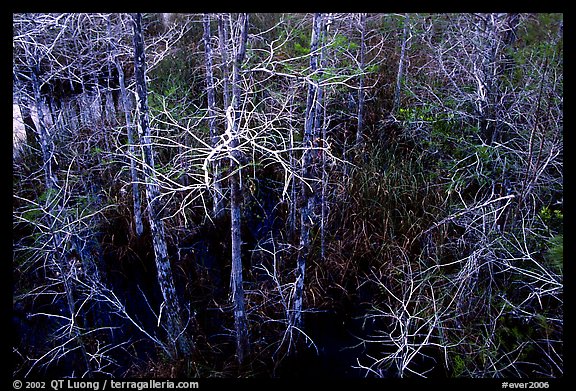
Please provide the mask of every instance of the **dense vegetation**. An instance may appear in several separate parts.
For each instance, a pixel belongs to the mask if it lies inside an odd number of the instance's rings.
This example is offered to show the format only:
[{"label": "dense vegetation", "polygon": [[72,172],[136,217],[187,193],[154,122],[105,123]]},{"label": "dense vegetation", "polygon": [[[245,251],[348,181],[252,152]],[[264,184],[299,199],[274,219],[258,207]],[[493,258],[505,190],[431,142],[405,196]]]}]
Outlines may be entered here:
[{"label": "dense vegetation", "polygon": [[563,15],[553,14],[13,14],[13,102],[19,114],[14,127],[13,194],[13,372],[14,376],[85,377],[460,377],[560,377],[563,367]]}]

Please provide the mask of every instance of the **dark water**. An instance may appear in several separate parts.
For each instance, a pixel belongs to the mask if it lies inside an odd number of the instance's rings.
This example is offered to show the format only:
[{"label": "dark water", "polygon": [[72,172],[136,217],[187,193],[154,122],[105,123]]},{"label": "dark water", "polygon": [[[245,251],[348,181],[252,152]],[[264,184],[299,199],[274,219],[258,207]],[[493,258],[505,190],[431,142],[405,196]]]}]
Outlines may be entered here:
[{"label": "dark water", "polygon": [[306,313],[304,319],[306,333],[313,341],[316,347],[311,346],[306,349],[302,349],[284,361],[276,373],[277,377],[304,378],[325,378],[329,379],[340,378],[360,378],[364,377],[363,371],[356,369],[357,363],[356,359],[363,355],[365,348],[357,338],[359,323],[354,320],[346,319],[341,315],[333,311]]}]

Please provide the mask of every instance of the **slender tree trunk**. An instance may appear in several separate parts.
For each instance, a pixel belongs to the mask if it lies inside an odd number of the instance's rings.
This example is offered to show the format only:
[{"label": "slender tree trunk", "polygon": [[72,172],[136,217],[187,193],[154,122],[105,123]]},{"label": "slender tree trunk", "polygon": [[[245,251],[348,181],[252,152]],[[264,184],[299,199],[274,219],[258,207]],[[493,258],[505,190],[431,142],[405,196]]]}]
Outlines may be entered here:
[{"label": "slender tree trunk", "polygon": [[67,116],[68,121],[67,122],[69,127],[71,131],[75,132],[79,130],[80,126],[80,119],[78,107],[78,95],[67,100],[66,104],[65,109]]},{"label": "slender tree trunk", "polygon": [[[291,202],[289,204],[289,222],[288,224],[290,237],[292,238],[295,234],[296,230],[297,210],[297,196],[296,181],[294,177],[291,182],[290,197]],[[297,168],[297,161],[295,157],[294,150],[295,146],[294,141],[293,112],[294,112],[294,98],[295,92],[291,94],[290,101],[290,116],[289,121],[290,125],[289,137],[290,149],[289,153],[290,165],[291,172],[296,172]]]},{"label": "slender tree trunk", "polygon": [[189,354],[192,348],[192,342],[186,335],[181,316],[182,312],[178,301],[168,254],[164,224],[160,214],[161,206],[159,201],[160,193],[154,169],[154,160],[149,122],[149,114],[147,98],[147,89],[145,77],[146,65],[142,27],[142,14],[132,14],[134,35],[133,37],[136,86],[140,126],[140,141],[143,153],[148,211],[158,276],[158,280],[164,301],[161,315],[165,320],[165,325],[169,338],[175,345],[175,350],[183,354]]},{"label": "slender tree trunk", "polygon": [[[204,25],[204,33],[203,37],[205,49],[206,86],[207,88],[208,110],[208,122],[211,142],[211,146],[214,147],[218,144],[218,138],[216,126],[215,95],[213,72],[213,68],[212,51],[210,41],[211,34],[210,31],[210,16],[204,13],[203,27]],[[214,181],[213,204],[213,214],[215,218],[222,216],[224,212],[223,196],[222,191],[220,168],[220,161],[218,160],[213,163]]]},{"label": "slender tree trunk", "polygon": [[63,120],[62,110],[61,109],[62,107],[61,102],[56,102],[56,99],[54,97],[54,91],[52,88],[49,95],[47,108],[51,118],[52,118],[53,131],[52,140],[57,142],[61,141],[64,135],[66,130],[64,128],[62,120]]},{"label": "slender tree trunk", "polygon": [[[326,180],[327,182],[326,162],[325,149],[326,145],[327,107],[327,100],[325,96],[326,92],[324,86],[319,86],[318,89],[315,116],[316,114],[315,125],[315,139],[320,140],[322,148],[318,150],[321,166],[321,181],[319,194],[320,208],[320,256],[323,261],[325,258],[325,221],[327,214],[325,200]],[[325,51],[326,49],[325,43],[327,39],[328,27],[331,24],[330,13],[327,21],[322,20],[321,30],[319,40],[321,44],[319,59],[319,75],[321,76],[325,67],[326,57]],[[320,145],[316,145],[318,148]]]},{"label": "slender tree trunk", "polygon": [[[322,177],[319,173],[319,164],[322,160],[322,151],[319,149],[321,144],[321,133],[322,121],[324,110],[324,88],[321,84],[323,79],[325,27],[324,18],[321,18],[318,31],[317,44],[316,44],[318,52],[314,61],[314,67],[316,71],[318,83],[315,87],[315,95],[313,99],[314,108],[312,112],[314,117],[312,128],[312,145],[313,151],[311,162],[311,176],[315,178]],[[322,187],[315,183],[311,185],[314,188],[312,200],[311,215],[314,216],[314,224],[317,223],[317,213],[319,197]]]},{"label": "slender tree trunk", "polygon": [[[301,328],[303,324],[302,317],[305,271],[309,251],[310,239],[310,232],[312,225],[312,215],[314,205],[311,185],[308,180],[311,178],[312,167],[313,141],[315,118],[315,109],[316,85],[309,83],[308,88],[307,103],[305,117],[305,125],[303,139],[302,176],[305,182],[302,185],[301,195],[302,199],[301,216],[301,230],[296,273],[296,285],[294,293],[294,304],[292,325],[296,327]],[[310,48],[312,54],[317,51],[319,36],[322,19],[322,14],[315,12],[313,22],[313,28]],[[313,54],[310,59],[311,72],[314,73],[317,69],[317,55]]]},{"label": "slender tree trunk", "polygon": [[[326,155],[324,149],[322,152],[322,168],[321,191],[321,201],[320,199],[321,207],[320,232],[321,240],[321,259],[324,260],[326,255],[325,246],[325,231],[326,219],[328,214],[326,196],[328,177],[326,166]],[[323,124],[322,127],[322,134],[323,146],[326,147],[327,132],[326,103],[324,106]]]},{"label": "slender tree trunk", "polygon": [[393,114],[397,113],[400,107],[400,100],[402,84],[404,68],[405,56],[408,36],[409,26],[409,15],[407,12],[404,19],[403,34],[399,63],[397,75],[396,80],[396,87],[394,95],[394,100],[392,112]]},{"label": "slender tree trunk", "polygon": [[360,73],[358,91],[358,100],[357,123],[356,146],[360,146],[364,142],[363,127],[364,105],[365,96],[364,85],[365,57],[365,53],[366,45],[365,41],[366,19],[366,13],[362,13],[360,16],[360,29],[361,33],[360,44],[360,57],[359,61]]},{"label": "slender tree trunk", "polygon": [[[135,134],[130,113],[130,104],[127,90],[125,84],[125,77],[124,72],[117,55],[116,44],[112,43],[113,49],[114,63],[118,73],[120,90],[120,102],[125,120],[128,143],[130,163],[130,170],[132,190],[133,208],[135,231],[137,238],[142,236],[144,229],[142,218],[141,205],[141,198],[139,186],[139,180],[137,168],[136,153],[136,144],[134,138]],[[110,30],[110,18],[108,18],[108,32],[111,42],[114,42]]]},{"label": "slender tree trunk", "polygon": [[[322,166],[321,189],[321,198],[320,202],[321,206],[320,232],[321,240],[321,259],[325,260],[326,253],[325,244],[325,232],[326,220],[328,215],[327,196],[326,198],[328,183],[328,176],[326,164],[327,160],[324,148],[321,152]],[[328,124],[327,111],[327,99],[325,99],[323,107],[322,139],[323,147],[327,148],[327,128]]]},{"label": "slender tree trunk", "polygon": [[[113,126],[117,124],[116,117],[114,99],[110,83],[112,80],[112,61],[106,61],[107,71],[107,85],[105,97],[105,115],[106,121],[108,126]],[[110,15],[107,19],[107,32],[109,38],[107,44],[107,48],[108,56],[112,56],[113,46],[111,40],[112,40],[111,31],[111,22]]]},{"label": "slender tree trunk", "polygon": [[125,120],[127,131],[130,165],[130,170],[132,190],[133,208],[135,231],[137,237],[139,237],[143,234],[144,228],[142,220],[141,203],[138,174],[135,156],[136,156],[136,152],[134,136],[134,131],[131,120],[127,91],[125,85],[125,78],[123,70],[117,58],[115,58],[115,63],[119,76],[120,92],[122,108],[124,112]]},{"label": "slender tree trunk", "polygon": [[98,78],[94,75],[93,82],[95,90],[94,98],[91,103],[91,125],[92,127],[96,126],[102,133],[102,137],[104,141],[105,150],[109,151],[111,150],[109,141],[108,136],[108,130],[105,125],[106,97],[105,98],[106,90],[102,91]]},{"label": "slender tree trunk", "polygon": [[230,96],[229,75],[228,44],[228,32],[227,28],[226,23],[229,23],[229,15],[218,15],[219,44],[219,48],[221,56],[222,65],[223,83],[223,97],[224,107],[227,108],[230,106]]},{"label": "slender tree trunk", "polygon": [[243,285],[241,250],[241,204],[240,170],[241,152],[237,149],[239,144],[238,135],[241,116],[241,99],[240,68],[245,55],[247,36],[248,14],[240,14],[238,22],[240,26],[240,35],[234,45],[235,58],[233,64],[232,105],[227,110],[228,127],[231,131],[231,138],[232,156],[230,160],[230,169],[233,174],[230,179],[231,193],[231,230],[232,252],[232,274],[231,278],[234,309],[235,327],[237,343],[237,360],[242,364],[249,350],[249,345]]}]

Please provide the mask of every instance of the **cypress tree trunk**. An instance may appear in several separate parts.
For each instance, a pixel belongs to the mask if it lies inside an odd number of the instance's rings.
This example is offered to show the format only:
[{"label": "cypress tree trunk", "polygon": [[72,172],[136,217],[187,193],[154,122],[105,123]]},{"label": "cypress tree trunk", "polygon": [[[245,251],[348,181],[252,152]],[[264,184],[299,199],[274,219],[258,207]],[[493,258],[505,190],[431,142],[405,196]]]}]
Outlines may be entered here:
[{"label": "cypress tree trunk", "polygon": [[[297,216],[297,193],[296,180],[293,178],[291,182],[290,196],[289,213],[288,217],[289,221],[288,226],[290,239],[294,236],[296,232]],[[297,168],[297,160],[295,156],[294,150],[295,146],[294,141],[293,115],[294,109],[294,98],[295,92],[292,92],[290,99],[290,124],[289,137],[290,149],[289,154],[290,168],[292,172],[296,172]]]},{"label": "cypress tree trunk", "polygon": [[[316,118],[316,138],[321,140],[322,148],[319,152],[321,163],[320,205],[320,256],[323,261],[325,258],[325,223],[327,215],[326,195],[327,181],[326,158],[325,150],[327,137],[327,105],[328,99],[326,99],[324,87],[320,85],[317,99]],[[319,64],[320,68],[320,75],[325,67],[326,57],[326,45],[328,30],[332,22],[331,18],[331,14],[328,14],[327,20],[322,22],[321,31],[321,40],[322,44],[320,52]]]},{"label": "cypress tree trunk", "polygon": [[[107,85],[105,97],[105,114],[106,122],[108,126],[114,126],[117,124],[116,117],[114,99],[112,89],[110,83],[112,80],[112,67],[110,59],[106,62],[107,72]],[[110,16],[108,16],[107,21],[107,31],[109,39],[107,43],[107,48],[108,56],[111,56],[113,51],[111,39],[111,25]]]},{"label": "cypress tree trunk", "polygon": [[[311,178],[312,167],[312,154],[315,119],[315,110],[316,106],[315,102],[317,85],[310,83],[308,89],[305,124],[303,139],[302,176],[306,182],[302,184],[301,195],[302,199],[301,216],[301,230],[296,272],[296,285],[294,294],[293,309],[293,316],[292,325],[296,327],[301,328],[303,324],[302,316],[304,283],[306,264],[309,251],[310,239],[310,230],[313,224],[311,215],[313,211],[314,204],[311,184],[306,180]],[[317,51],[319,36],[322,19],[322,14],[314,13],[313,28],[311,40],[311,54]],[[317,69],[317,54],[312,54],[310,61],[311,72],[314,73]]]},{"label": "cypress tree trunk", "polygon": [[[204,33],[203,37],[205,49],[206,86],[207,88],[208,110],[208,122],[211,142],[211,146],[214,147],[218,144],[218,136],[216,131],[215,90],[214,86],[213,69],[212,51],[210,43],[210,15],[204,14],[203,24],[204,28]],[[213,214],[215,218],[222,216],[224,212],[223,196],[222,191],[220,168],[219,159],[213,163],[214,181],[213,206]]]},{"label": "cypress tree trunk", "polygon": [[226,14],[224,15],[218,15],[219,44],[219,48],[221,55],[223,79],[223,97],[224,107],[228,108],[230,104],[230,97],[229,74],[228,52],[227,48],[228,42],[228,31],[225,24],[227,21],[229,24],[229,18]]},{"label": "cypress tree trunk", "polygon": [[147,202],[148,200],[148,211],[159,284],[164,301],[161,315],[165,320],[165,327],[171,342],[175,344],[174,350],[184,354],[190,354],[192,347],[192,341],[185,335],[185,331],[181,316],[182,312],[178,301],[168,254],[164,224],[161,219],[159,199],[160,193],[154,169],[154,160],[149,122],[149,115],[147,99],[147,88],[145,78],[146,67],[142,26],[142,14],[132,14],[134,34],[133,39],[136,86],[140,125],[140,141],[142,149],[144,162],[143,166],[145,175]]},{"label": "cypress tree trunk", "polygon": [[[133,208],[135,231],[137,237],[140,237],[143,233],[144,229],[142,219],[140,190],[138,184],[139,180],[135,158],[136,154],[136,149],[134,139],[134,129],[132,125],[132,120],[130,114],[130,108],[128,94],[125,85],[125,77],[123,69],[116,54],[116,48],[114,43],[114,63],[118,73],[120,90],[120,103],[124,114],[127,132],[128,143],[130,163],[130,170],[132,190]],[[112,38],[110,28],[110,18],[108,18],[108,32],[112,41]]]},{"label": "cypress tree trunk", "polygon": [[241,212],[240,205],[241,201],[240,170],[238,163],[241,159],[241,152],[237,149],[239,144],[238,135],[241,116],[241,103],[240,68],[245,55],[247,35],[248,19],[248,14],[240,14],[239,18],[240,30],[239,42],[235,42],[235,58],[233,64],[232,105],[227,110],[228,127],[231,131],[231,138],[232,156],[230,160],[230,169],[233,174],[230,178],[231,194],[231,228],[232,254],[232,274],[231,278],[234,309],[235,327],[237,343],[237,360],[241,364],[248,353],[249,345],[243,285],[241,250]]},{"label": "cypress tree trunk", "polygon": [[125,86],[125,78],[123,70],[117,58],[115,58],[115,63],[119,76],[120,91],[122,108],[124,112],[125,120],[127,131],[130,165],[130,171],[132,188],[133,208],[135,231],[137,237],[140,237],[143,233],[144,228],[142,220],[140,192],[138,183],[139,181],[135,158],[136,154],[136,151],[134,139],[134,130],[131,121],[130,111],[127,92]]}]

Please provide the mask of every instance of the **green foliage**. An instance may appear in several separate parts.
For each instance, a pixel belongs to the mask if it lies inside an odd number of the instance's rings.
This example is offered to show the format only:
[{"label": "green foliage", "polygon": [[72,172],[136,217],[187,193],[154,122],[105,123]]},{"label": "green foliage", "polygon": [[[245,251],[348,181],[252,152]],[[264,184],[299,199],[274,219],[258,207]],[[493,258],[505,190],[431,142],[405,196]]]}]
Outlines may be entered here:
[{"label": "green foliage", "polygon": [[334,49],[336,53],[340,54],[349,51],[355,51],[359,49],[359,45],[356,43],[350,40],[350,38],[342,34],[336,34],[333,39],[328,48]]},{"label": "green foliage", "polygon": [[542,64],[545,59],[555,59],[551,66],[562,66],[563,39],[561,34],[559,34],[561,26],[563,22],[563,15],[556,13],[541,13],[525,18],[518,31],[518,36],[515,45],[506,49],[507,56],[516,64],[512,73],[512,84],[525,89],[538,89],[537,85],[529,83],[532,79],[539,80],[538,76],[532,78],[532,72],[527,72],[526,69],[531,69],[535,72],[541,72],[540,66],[533,68],[531,64]]},{"label": "green foliage", "polygon": [[563,215],[562,211],[555,209],[556,210],[551,210],[549,206],[545,206],[543,207],[542,207],[538,214],[545,222],[550,222],[555,219],[556,220],[561,220],[563,219]]},{"label": "green foliage", "polygon": [[199,106],[205,105],[198,99],[205,97],[204,93],[205,85],[202,76],[194,72],[195,60],[187,50],[179,50],[174,54],[166,58],[162,61],[150,72],[151,76],[151,81],[149,85],[149,94],[148,98],[149,108],[152,115],[159,115],[165,110],[169,112],[174,119],[179,120],[184,117],[194,113],[190,110],[192,101]]},{"label": "green foliage", "polygon": [[298,42],[294,42],[294,44],[293,46],[296,54],[301,55],[306,55],[310,53],[310,47],[302,44]]},{"label": "green foliage", "polygon": [[91,155],[94,156],[101,154],[103,151],[100,147],[96,146],[90,150]]},{"label": "green foliage", "polygon": [[563,271],[563,234],[554,236],[549,242],[549,245],[547,253],[547,259],[551,265],[562,273]]},{"label": "green foliage", "polygon": [[40,209],[36,208],[30,208],[22,213],[22,218],[27,221],[32,222],[36,221],[42,217],[44,216],[44,212]]},{"label": "green foliage", "polygon": [[561,233],[563,230],[563,211],[556,209],[551,209],[547,204],[539,210],[538,215],[549,231],[553,233]]},{"label": "green foliage", "polygon": [[549,56],[559,47],[554,47],[550,45],[549,34],[553,34],[558,31],[563,20],[563,15],[559,13],[540,13],[527,18],[524,24],[524,28],[520,28],[520,33],[518,39],[518,46],[525,48],[542,55]]},{"label": "green foliage", "polygon": [[58,190],[53,188],[49,188],[44,191],[38,198],[38,203],[43,204],[41,203],[48,204],[49,204],[53,202],[56,197],[57,197],[59,192]]},{"label": "green foliage", "polygon": [[370,73],[375,73],[379,72],[380,68],[380,65],[378,64],[374,64],[370,65],[365,68],[365,72]]},{"label": "green foliage", "polygon": [[462,355],[456,354],[453,358],[452,376],[455,377],[461,377],[466,373],[466,369],[469,367],[469,363],[467,361]]}]

